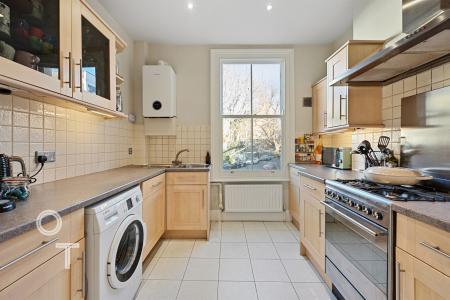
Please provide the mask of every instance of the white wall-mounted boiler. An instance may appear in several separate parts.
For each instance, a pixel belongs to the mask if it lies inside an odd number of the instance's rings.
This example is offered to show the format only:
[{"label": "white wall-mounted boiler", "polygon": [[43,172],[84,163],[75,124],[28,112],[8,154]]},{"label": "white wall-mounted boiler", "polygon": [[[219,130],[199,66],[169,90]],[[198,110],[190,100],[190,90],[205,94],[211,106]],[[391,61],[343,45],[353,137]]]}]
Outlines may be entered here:
[{"label": "white wall-mounted boiler", "polygon": [[143,116],[146,118],[172,118],[176,116],[176,75],[173,69],[170,65],[145,65],[143,68]]}]

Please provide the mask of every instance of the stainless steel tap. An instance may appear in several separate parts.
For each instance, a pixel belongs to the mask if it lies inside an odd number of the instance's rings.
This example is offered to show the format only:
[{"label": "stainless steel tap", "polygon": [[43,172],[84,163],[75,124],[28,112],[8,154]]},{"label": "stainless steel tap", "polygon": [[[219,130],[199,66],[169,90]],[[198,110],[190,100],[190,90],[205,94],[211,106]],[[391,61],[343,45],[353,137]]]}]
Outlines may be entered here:
[{"label": "stainless steel tap", "polygon": [[182,164],[182,162],[183,161],[179,160],[179,156],[183,153],[185,152],[189,152],[189,149],[183,149],[181,150],[177,153],[174,161],[172,161],[172,164],[176,166],[178,166]]}]

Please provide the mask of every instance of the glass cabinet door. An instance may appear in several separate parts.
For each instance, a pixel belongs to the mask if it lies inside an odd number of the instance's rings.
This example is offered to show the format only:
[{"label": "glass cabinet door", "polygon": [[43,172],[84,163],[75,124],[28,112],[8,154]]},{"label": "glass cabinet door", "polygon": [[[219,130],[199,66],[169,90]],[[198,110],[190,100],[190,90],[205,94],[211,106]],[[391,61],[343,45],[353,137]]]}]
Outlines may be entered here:
[{"label": "glass cabinet door", "polygon": [[2,65],[0,74],[15,79],[57,92],[71,94],[70,87],[71,83],[70,72],[70,39],[64,38],[70,35],[70,21],[68,25],[63,22],[64,17],[70,16],[70,6],[67,1],[59,0],[0,0],[0,61]]},{"label": "glass cabinet door", "polygon": [[115,55],[115,37],[111,30],[88,8],[77,0],[72,0],[78,2],[73,5],[73,10],[79,11],[75,26],[79,33],[74,33],[72,37],[78,39],[71,42],[78,48],[74,50],[75,70],[75,86],[74,97],[78,98],[83,101],[105,108],[112,110],[116,110],[116,97],[115,66],[116,62]]}]

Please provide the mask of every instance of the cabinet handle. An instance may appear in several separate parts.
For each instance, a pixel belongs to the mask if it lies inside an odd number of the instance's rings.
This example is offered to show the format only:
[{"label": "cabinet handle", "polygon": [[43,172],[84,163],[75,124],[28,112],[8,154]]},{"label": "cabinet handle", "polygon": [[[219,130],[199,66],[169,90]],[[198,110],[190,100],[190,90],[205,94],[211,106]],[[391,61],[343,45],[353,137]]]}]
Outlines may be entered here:
[{"label": "cabinet handle", "polygon": [[327,128],[327,112],[324,112],[324,128]]},{"label": "cabinet handle", "polygon": [[163,183],[161,182],[158,183],[151,186],[154,188],[155,188],[161,185]]},{"label": "cabinet handle", "polygon": [[0,266],[0,271],[2,271],[13,265],[26,258],[43,249],[54,243],[59,240],[59,238],[55,238],[55,239],[48,241],[43,241],[39,246],[20,256],[10,261],[4,265],[2,266]]},{"label": "cabinet handle", "polygon": [[86,295],[86,282],[85,278],[86,266],[85,252],[83,250],[82,255],[82,257],[81,258],[77,258],[77,260],[81,260],[82,262],[82,288],[76,291],[82,293],[82,298],[85,299]]},{"label": "cabinet handle", "polygon": [[304,184],[304,188],[305,187],[309,189],[314,191],[317,190],[316,188],[309,185],[308,184]]},{"label": "cabinet handle", "polygon": [[206,208],[205,207],[205,193],[203,189],[202,191],[202,209]]},{"label": "cabinet handle", "polygon": [[346,114],[342,114],[342,102],[343,100],[347,100],[347,97],[342,97],[344,96],[340,95],[340,100],[339,98],[340,104],[339,102],[340,108],[340,114],[339,119],[342,119],[342,117],[346,117]]},{"label": "cabinet handle", "polygon": [[420,246],[421,245],[443,256],[449,259],[450,259],[450,254],[447,253],[441,250],[439,246],[434,246],[426,242],[420,242]]},{"label": "cabinet handle", "polygon": [[[72,89],[72,54],[73,53],[69,52],[69,56],[64,56],[64,59],[69,60],[69,79],[70,80],[66,81],[63,80],[63,84],[68,84],[70,89],[71,87]],[[64,77],[64,73],[62,76]]]},{"label": "cabinet handle", "polygon": [[401,296],[400,287],[401,281],[400,283],[401,278],[400,274],[404,272],[405,272],[405,270],[401,270],[400,265],[397,261],[395,271],[396,280],[395,284],[396,300],[400,300]]},{"label": "cabinet handle", "polygon": [[319,223],[319,237],[323,236],[322,235],[322,228],[321,224],[322,214],[319,210],[319,219],[318,217]]},{"label": "cabinet handle", "polygon": [[80,62],[75,65],[79,66],[79,86],[76,86],[75,89],[79,89],[81,93],[82,91],[83,93],[83,82],[82,77],[83,73],[82,64],[82,59],[80,59]]}]

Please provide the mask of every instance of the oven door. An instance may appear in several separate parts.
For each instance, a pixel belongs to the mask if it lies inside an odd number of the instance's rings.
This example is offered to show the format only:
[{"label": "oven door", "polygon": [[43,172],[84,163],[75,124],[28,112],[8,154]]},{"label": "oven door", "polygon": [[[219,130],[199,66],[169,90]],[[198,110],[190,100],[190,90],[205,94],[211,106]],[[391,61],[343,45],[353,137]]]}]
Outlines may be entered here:
[{"label": "oven door", "polygon": [[331,200],[332,199],[328,199],[322,203],[326,207],[325,227],[326,249],[326,270],[335,286],[346,299],[359,299],[360,297],[366,299],[387,299],[388,257],[388,230]]}]

